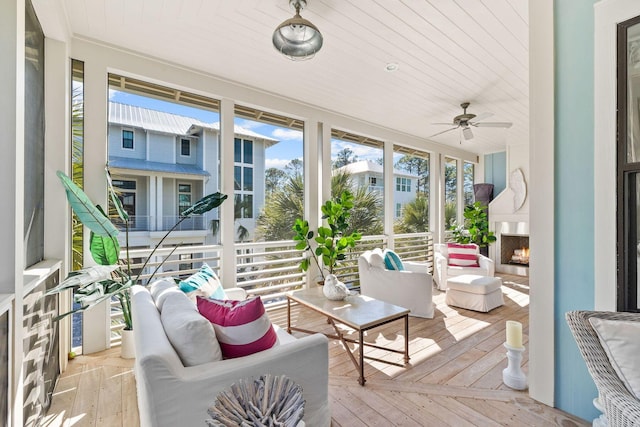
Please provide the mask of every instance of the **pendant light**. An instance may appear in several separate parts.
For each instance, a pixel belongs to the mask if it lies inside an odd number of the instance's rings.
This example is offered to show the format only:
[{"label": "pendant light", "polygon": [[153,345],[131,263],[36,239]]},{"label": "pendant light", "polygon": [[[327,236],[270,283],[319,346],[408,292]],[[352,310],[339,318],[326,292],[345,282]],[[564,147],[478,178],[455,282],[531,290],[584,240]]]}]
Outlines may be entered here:
[{"label": "pendant light", "polygon": [[300,16],[300,12],[307,4],[307,0],[289,0],[290,6],[295,9],[295,13],[294,17],[287,20],[280,24],[273,33],[272,39],[274,47],[289,59],[296,61],[307,60],[312,58],[319,51],[322,46],[323,40],[322,36],[317,27],[307,20]]}]

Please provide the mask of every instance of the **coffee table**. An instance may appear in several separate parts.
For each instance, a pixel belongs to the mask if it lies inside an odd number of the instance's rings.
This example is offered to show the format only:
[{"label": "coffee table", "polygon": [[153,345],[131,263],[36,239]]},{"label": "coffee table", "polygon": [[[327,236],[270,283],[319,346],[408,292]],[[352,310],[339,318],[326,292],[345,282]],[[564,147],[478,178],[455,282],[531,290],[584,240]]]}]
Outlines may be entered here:
[{"label": "coffee table", "polygon": [[[287,293],[287,332],[296,331],[312,334],[318,332],[291,325],[291,301],[297,303],[304,307],[321,314],[327,317],[327,321],[335,330],[336,334],[325,334],[328,338],[337,339],[341,341],[352,361],[359,373],[358,383],[363,386],[366,381],[364,377],[364,358],[403,367],[409,362],[409,342],[408,338],[409,332],[408,315],[410,310],[369,297],[360,295],[349,296],[341,301],[330,301],[323,295],[321,286]],[[405,345],[404,351],[380,346],[363,342],[364,332],[400,319],[404,319]],[[380,349],[404,355],[404,365],[364,355],[364,346]],[[358,340],[345,337],[343,333],[337,327],[337,323],[345,325],[358,332]],[[358,343],[359,355],[359,360],[357,360],[347,343]]]}]

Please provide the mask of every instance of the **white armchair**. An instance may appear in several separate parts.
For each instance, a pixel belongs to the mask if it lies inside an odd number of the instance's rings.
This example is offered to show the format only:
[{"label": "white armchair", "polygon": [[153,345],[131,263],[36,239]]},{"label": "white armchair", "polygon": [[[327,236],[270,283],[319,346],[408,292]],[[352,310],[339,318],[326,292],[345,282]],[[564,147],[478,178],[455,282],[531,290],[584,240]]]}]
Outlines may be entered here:
[{"label": "white armchair", "polygon": [[427,263],[402,261],[405,270],[386,270],[380,248],[373,251],[366,251],[359,258],[358,263],[359,267],[360,287],[361,294],[399,306],[410,309],[410,316],[433,318],[434,312],[432,297],[433,278],[427,271]]},{"label": "white armchair", "polygon": [[443,244],[434,244],[434,279],[439,290],[447,290],[447,278],[462,275],[471,275],[488,276],[493,277],[495,274],[495,264],[493,260],[479,253],[479,248],[477,251],[477,258],[479,267],[467,267],[453,266],[449,265],[448,248],[446,243]]}]

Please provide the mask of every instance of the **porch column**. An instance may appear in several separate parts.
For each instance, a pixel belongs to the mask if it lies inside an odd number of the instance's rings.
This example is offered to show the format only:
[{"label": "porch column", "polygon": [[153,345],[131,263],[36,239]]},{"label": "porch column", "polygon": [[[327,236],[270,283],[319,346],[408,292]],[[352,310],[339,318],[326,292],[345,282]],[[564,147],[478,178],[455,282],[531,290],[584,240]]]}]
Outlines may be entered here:
[{"label": "porch column", "polygon": [[234,108],[234,101],[229,99],[222,99],[220,103],[220,136],[221,140],[220,149],[220,158],[221,176],[220,191],[229,197],[219,208],[221,221],[220,234],[222,244],[220,274],[222,281],[224,287],[231,287],[235,286],[236,280],[236,266],[234,214]]},{"label": "porch column", "polygon": [[155,231],[157,224],[157,213],[158,209],[157,190],[157,179],[158,179],[156,175],[150,175],[148,183],[148,197],[149,207],[148,216],[149,214],[148,229],[150,231]]},{"label": "porch column", "polygon": [[384,227],[383,234],[387,236],[387,245],[390,249],[394,249],[394,232],[393,228],[394,220],[394,189],[395,185],[394,180],[393,147],[393,143],[385,140],[383,148],[383,179],[384,185],[383,208]]},{"label": "porch column", "polygon": [[[322,203],[321,198],[325,191],[325,187],[328,187],[328,191],[331,191],[330,181],[330,168],[328,178],[322,179],[325,169],[325,165],[330,164],[330,130],[326,141],[324,131],[326,127],[317,121],[309,119],[304,121],[303,145],[304,181],[304,217],[307,218],[311,230],[317,230],[321,220],[320,207]],[[307,285],[314,282],[320,273],[316,265],[312,262],[307,272]],[[329,146],[329,155],[328,160],[323,156],[325,144]]]}]

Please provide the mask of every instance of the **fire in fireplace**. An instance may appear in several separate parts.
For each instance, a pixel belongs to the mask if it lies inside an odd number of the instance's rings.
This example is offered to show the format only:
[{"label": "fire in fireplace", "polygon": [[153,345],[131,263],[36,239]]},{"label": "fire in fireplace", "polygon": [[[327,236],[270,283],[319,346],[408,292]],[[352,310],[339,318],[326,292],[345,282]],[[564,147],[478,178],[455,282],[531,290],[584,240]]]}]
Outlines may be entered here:
[{"label": "fire in fireplace", "polygon": [[502,264],[515,264],[525,266],[529,266],[529,236],[517,235],[501,234],[501,243],[500,247],[501,249],[500,260]]}]

